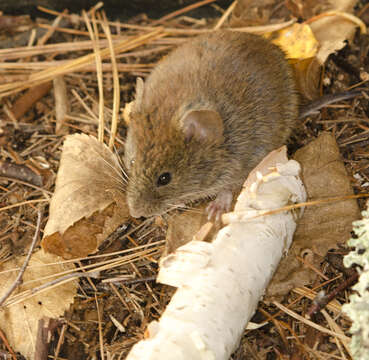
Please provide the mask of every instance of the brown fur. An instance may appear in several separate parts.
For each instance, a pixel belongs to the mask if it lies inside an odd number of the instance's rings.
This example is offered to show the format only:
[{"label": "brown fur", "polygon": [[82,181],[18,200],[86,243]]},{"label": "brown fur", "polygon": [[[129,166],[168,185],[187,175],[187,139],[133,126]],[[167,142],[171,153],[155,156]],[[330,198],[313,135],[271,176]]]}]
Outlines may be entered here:
[{"label": "brown fur", "polygon": [[[208,196],[213,196],[224,190],[233,190],[239,187],[250,170],[269,152],[285,143],[298,117],[298,98],[292,72],[280,49],[263,38],[255,35],[225,31],[217,31],[191,40],[175,50],[158,64],[139,91],[131,117],[131,123],[128,131],[125,160],[129,173],[127,197],[131,213],[135,216],[147,216],[164,213],[170,207]],[[191,140],[187,141],[180,126],[180,120],[187,111],[205,109],[217,111],[224,121],[224,142]],[[157,177],[164,172],[172,173],[172,180],[168,185],[157,187]]]}]

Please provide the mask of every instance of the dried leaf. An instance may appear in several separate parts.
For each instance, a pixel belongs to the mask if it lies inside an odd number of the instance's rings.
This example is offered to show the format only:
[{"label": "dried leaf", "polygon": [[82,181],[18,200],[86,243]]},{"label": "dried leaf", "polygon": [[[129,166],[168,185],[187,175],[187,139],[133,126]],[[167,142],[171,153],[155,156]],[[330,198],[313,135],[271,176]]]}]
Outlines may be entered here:
[{"label": "dried leaf", "polygon": [[[0,326],[13,349],[20,352],[28,359],[33,359],[34,355],[38,325],[39,320],[44,317],[56,318],[63,315],[73,301],[77,288],[76,282],[72,281],[60,285],[56,288],[51,288],[15,304],[3,308],[0,312]],[[43,280],[37,280],[57,274],[69,269],[73,268],[73,264],[54,264],[60,261],[60,258],[40,250],[32,255],[30,262],[23,276],[23,283],[13,295],[13,296],[25,291],[30,290],[52,280],[54,277]],[[1,287],[0,292],[0,298],[13,283],[19,270],[13,270],[22,266],[25,257],[19,257],[6,263],[1,267],[0,280]]]},{"label": "dried leaf", "polygon": [[[316,274],[297,259],[297,255],[318,269],[322,260],[328,250],[346,242],[350,235],[352,228],[352,222],[360,217],[358,206],[356,200],[345,200],[347,201],[334,202],[305,208],[304,214],[298,225],[292,246],[286,258],[281,263],[268,289],[268,296],[282,296],[295,287],[301,287],[316,278]],[[295,158],[302,166],[302,176],[308,195],[308,200],[315,200],[339,196],[352,195],[353,191],[343,163],[334,137],[329,133],[323,133],[320,137],[303,148],[297,151]]]},{"label": "dried leaf", "polygon": [[[305,59],[314,57],[318,49],[318,43],[309,25],[303,24],[298,24],[296,23],[292,25],[277,32],[277,37],[273,38],[272,42],[282,48],[286,54],[289,59]],[[272,34],[266,34],[267,39]]]},{"label": "dried leaf", "polygon": [[317,62],[315,57],[317,53],[319,45],[309,25],[296,23],[286,28],[273,33],[265,34],[265,38],[273,38],[272,42],[280,47],[285,53],[294,69],[299,93],[309,100],[315,99],[318,95],[320,76],[320,64]]},{"label": "dried leaf", "polygon": [[124,193],[125,189],[121,166],[116,156],[103,144],[98,142],[96,138],[82,134],[77,134],[66,137],[56,182],[55,191],[51,200],[49,220],[45,228],[44,237],[42,244],[45,250],[59,255],[65,258],[80,257],[95,252],[104,239],[128,218],[128,210],[126,206]]},{"label": "dried leaf", "polygon": [[321,66],[315,57],[305,59],[292,63],[293,68],[294,68],[297,85],[299,92],[303,97],[307,99],[312,100],[319,97],[319,85],[321,76]]},{"label": "dried leaf", "polygon": [[203,210],[202,214],[195,212],[186,212],[172,216],[168,221],[168,228],[166,238],[166,243],[165,250],[162,256],[166,256],[172,253],[179,247],[191,241],[193,237],[201,227],[203,225],[207,222],[207,215],[205,211],[205,207],[201,207],[203,208],[198,208],[199,211]]},{"label": "dried leaf", "polygon": [[[353,38],[357,24],[340,16],[331,16],[319,19],[311,23],[310,25],[313,32],[320,45],[320,48],[317,57],[320,64],[323,64],[329,55],[339,50],[345,46],[345,41],[347,40],[351,41]],[[331,6],[326,10],[332,11],[332,10],[350,13],[352,13],[357,0],[330,0]]]}]

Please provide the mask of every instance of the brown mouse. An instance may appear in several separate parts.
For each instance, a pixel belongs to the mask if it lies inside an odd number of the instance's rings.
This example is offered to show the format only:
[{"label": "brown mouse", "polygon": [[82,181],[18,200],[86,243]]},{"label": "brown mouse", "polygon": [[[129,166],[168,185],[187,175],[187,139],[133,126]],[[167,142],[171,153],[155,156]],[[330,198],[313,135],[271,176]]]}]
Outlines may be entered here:
[{"label": "brown mouse", "polygon": [[292,71],[283,53],[279,48],[260,36],[245,33],[228,31],[216,31],[190,40],[173,51],[157,65],[144,83],[142,79],[137,80],[136,95],[131,111],[125,151],[125,161],[128,171],[127,201],[131,215],[135,217],[158,215],[203,198],[216,198],[209,207],[209,215],[213,216],[229,210],[233,193],[239,189],[248,173],[266,154],[285,143],[298,118],[298,98]]}]

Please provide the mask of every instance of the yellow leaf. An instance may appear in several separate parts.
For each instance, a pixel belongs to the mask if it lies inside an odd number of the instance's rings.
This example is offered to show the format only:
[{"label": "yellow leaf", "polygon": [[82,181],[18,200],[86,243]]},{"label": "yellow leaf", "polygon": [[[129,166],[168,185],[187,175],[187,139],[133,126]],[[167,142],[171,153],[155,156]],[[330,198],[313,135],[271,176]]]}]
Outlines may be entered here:
[{"label": "yellow leaf", "polygon": [[296,23],[275,33],[264,35],[268,38],[271,38],[273,43],[279,46],[286,54],[287,58],[292,59],[300,59],[298,60],[314,57],[317,52],[318,48],[318,42],[315,37],[309,25]]}]

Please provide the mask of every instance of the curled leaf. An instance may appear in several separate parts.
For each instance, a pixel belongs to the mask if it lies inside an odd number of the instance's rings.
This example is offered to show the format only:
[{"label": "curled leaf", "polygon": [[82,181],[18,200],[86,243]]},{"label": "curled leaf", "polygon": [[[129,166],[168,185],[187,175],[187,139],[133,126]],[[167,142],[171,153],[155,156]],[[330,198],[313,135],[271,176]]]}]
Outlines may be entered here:
[{"label": "curled leaf", "polygon": [[101,242],[122,223],[128,218],[128,211],[125,205],[125,180],[122,167],[117,157],[110,151],[106,145],[99,142],[94,137],[82,134],[76,134],[67,137],[64,144],[54,193],[50,205],[50,213],[48,222],[45,229],[42,245],[45,250],[66,258],[85,256],[96,251]]}]

